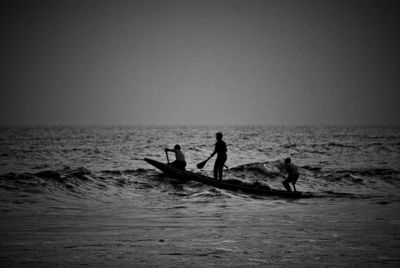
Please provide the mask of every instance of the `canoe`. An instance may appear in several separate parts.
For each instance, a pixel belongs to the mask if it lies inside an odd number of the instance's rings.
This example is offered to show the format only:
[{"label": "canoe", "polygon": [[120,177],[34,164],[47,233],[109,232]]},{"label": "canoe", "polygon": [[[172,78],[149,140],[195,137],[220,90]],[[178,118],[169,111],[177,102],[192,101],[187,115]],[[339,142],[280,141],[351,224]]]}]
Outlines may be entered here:
[{"label": "canoe", "polygon": [[143,160],[160,170],[164,173],[169,175],[174,178],[187,181],[195,181],[199,182],[216,187],[217,188],[235,191],[239,191],[252,194],[270,196],[277,196],[291,198],[302,198],[311,197],[311,194],[298,191],[296,192],[289,192],[285,190],[281,190],[271,189],[267,187],[259,186],[254,186],[249,184],[243,183],[237,183],[236,179],[235,182],[220,180],[216,180],[210,177],[200,174],[189,171],[179,170],[168,165],[149,158],[146,158]]}]

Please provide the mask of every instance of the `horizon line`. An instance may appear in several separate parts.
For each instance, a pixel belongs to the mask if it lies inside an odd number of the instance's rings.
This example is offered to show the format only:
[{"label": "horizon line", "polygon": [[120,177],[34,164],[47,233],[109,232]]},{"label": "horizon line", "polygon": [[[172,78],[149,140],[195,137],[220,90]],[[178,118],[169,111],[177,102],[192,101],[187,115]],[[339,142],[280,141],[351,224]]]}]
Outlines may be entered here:
[{"label": "horizon line", "polygon": [[15,127],[79,127],[400,127],[400,124],[347,124],[349,123],[341,124],[282,124],[93,124],[71,123],[53,124],[42,123],[38,124],[0,124],[0,128]]}]

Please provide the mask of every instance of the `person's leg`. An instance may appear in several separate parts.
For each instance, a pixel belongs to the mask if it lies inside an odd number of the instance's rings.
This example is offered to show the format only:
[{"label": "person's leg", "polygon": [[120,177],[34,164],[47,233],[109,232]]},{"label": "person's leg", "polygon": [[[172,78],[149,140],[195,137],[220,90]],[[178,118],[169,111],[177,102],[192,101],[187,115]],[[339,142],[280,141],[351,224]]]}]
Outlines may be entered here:
[{"label": "person's leg", "polygon": [[214,164],[214,179],[217,180],[218,178],[218,159],[217,159]]},{"label": "person's leg", "polygon": [[282,183],[286,189],[287,191],[291,192],[291,189],[289,183],[289,177],[285,179]]},{"label": "person's leg", "polygon": [[179,164],[177,168],[183,171],[185,171],[186,163],[184,162],[179,161]]},{"label": "person's leg", "polygon": [[181,161],[174,161],[172,165],[173,167],[177,169],[182,170],[184,171],[185,169],[186,163]]},{"label": "person's leg", "polygon": [[220,168],[220,180],[222,180],[223,175],[223,171],[225,164],[227,160],[227,156],[226,155],[221,157]]},{"label": "person's leg", "polygon": [[293,176],[293,178],[291,180],[294,190],[296,193],[296,189],[295,185],[299,177],[299,175],[297,175]]},{"label": "person's leg", "polygon": [[177,169],[182,170],[182,165],[183,163],[179,161],[175,161],[173,165],[173,167]]},{"label": "person's leg", "polygon": [[226,157],[217,157],[217,158],[214,165],[214,177],[217,181],[217,179],[222,180],[223,172],[223,168],[226,161]]},{"label": "person's leg", "polygon": [[219,180],[222,180],[223,174],[223,165],[224,167],[223,163],[220,163],[219,167],[218,168],[219,176]]}]

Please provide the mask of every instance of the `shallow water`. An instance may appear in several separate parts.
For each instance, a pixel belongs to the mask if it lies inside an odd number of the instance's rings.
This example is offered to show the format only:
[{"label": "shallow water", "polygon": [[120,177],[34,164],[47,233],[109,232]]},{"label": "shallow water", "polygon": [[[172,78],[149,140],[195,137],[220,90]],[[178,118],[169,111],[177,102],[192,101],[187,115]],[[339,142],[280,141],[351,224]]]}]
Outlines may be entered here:
[{"label": "shallow water", "polygon": [[[400,128],[392,127],[222,127],[136,127],[63,127],[1,128],[0,138],[0,262],[5,266],[117,266],[184,267],[303,266],[399,266],[400,241],[399,185],[400,171]],[[165,162],[164,148],[180,143],[186,155],[189,170],[196,170],[196,164],[209,156],[213,148],[214,134],[221,130],[228,145],[228,164],[230,169],[225,171],[225,178],[264,183],[280,190],[283,176],[279,169],[280,162],[289,155],[298,166],[301,174],[297,189],[315,193],[317,198],[292,200],[273,197],[260,197],[222,190],[194,182],[182,183],[162,174],[143,161],[144,156]],[[212,163],[211,159],[202,172],[211,175]]]}]

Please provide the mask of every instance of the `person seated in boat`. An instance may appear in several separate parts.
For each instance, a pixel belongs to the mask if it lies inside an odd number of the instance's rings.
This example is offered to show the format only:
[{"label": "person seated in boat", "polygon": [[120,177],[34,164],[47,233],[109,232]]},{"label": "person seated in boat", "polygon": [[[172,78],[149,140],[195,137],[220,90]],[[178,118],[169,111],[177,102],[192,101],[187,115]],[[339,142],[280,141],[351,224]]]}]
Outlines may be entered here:
[{"label": "person seated in boat", "polygon": [[168,164],[175,168],[182,170],[185,170],[186,164],[185,158],[183,153],[181,150],[181,146],[178,144],[174,146],[174,149],[171,149],[165,148],[165,152],[169,152],[167,151],[174,152],[175,154],[176,160]]},{"label": "person seated in boat", "polygon": [[296,191],[295,185],[299,177],[298,167],[291,162],[291,158],[286,158],[285,161],[285,165],[284,163],[283,168],[286,172],[288,174],[286,179],[282,182],[287,191],[291,192],[291,189],[289,183],[292,183],[295,193]]},{"label": "person seated in boat", "polygon": [[227,159],[227,148],[226,143],[222,140],[223,134],[219,132],[217,133],[216,134],[216,138],[217,142],[215,143],[215,147],[214,152],[209,156],[212,157],[216,154],[217,154],[217,158],[214,165],[214,179],[217,179],[222,180],[224,166]]}]

